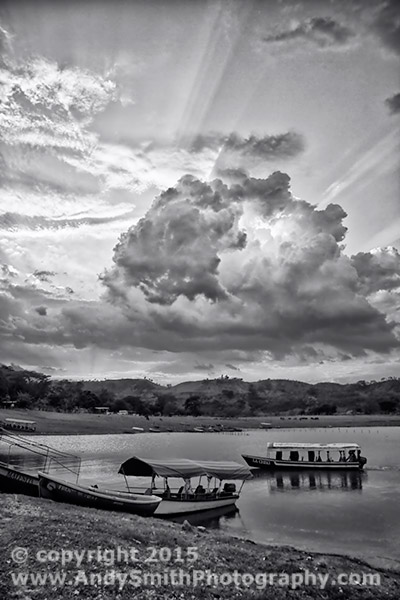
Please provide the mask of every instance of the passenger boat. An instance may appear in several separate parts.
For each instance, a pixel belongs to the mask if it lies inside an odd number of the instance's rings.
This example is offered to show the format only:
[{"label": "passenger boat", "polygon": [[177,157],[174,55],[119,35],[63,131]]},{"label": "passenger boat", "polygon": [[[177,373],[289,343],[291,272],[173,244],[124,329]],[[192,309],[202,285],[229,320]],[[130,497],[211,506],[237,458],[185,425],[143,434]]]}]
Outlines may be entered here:
[{"label": "passenger boat", "polygon": [[153,514],[161,501],[160,497],[153,495],[138,495],[128,492],[123,492],[110,490],[96,486],[85,486],[65,480],[39,471],[39,494],[41,497],[63,502],[100,509],[126,512],[144,516],[149,516]]},{"label": "passenger boat", "polygon": [[[153,515],[157,516],[182,515],[235,505],[245,481],[253,476],[248,467],[235,462],[195,461],[187,459],[178,459],[160,460],[141,458],[135,456],[124,462],[118,470],[125,478],[129,490],[133,489],[128,485],[127,477],[151,477],[150,487],[144,492],[142,488],[141,494],[154,494],[163,499]],[[184,484],[174,489],[169,487],[169,479],[177,479]],[[159,489],[154,485],[157,477],[163,478],[163,488]],[[191,484],[191,477],[199,477],[198,485],[194,490]],[[236,491],[236,483],[231,483],[238,480],[242,482],[240,489]],[[202,477],[205,477],[206,488],[202,486]]]},{"label": "passenger boat", "polygon": [[4,449],[3,453],[0,449],[0,454],[5,460],[0,460],[0,492],[23,494],[36,497],[39,496],[39,479],[37,473],[33,473],[25,468],[23,462],[21,466],[15,462],[22,459],[20,456],[16,456],[14,451],[16,450],[25,454],[30,458],[34,457],[36,464],[39,464],[43,470],[48,471],[55,465],[70,468],[74,465],[75,470],[79,470],[81,460],[77,457],[68,453],[62,452],[43,444],[6,430],[0,427],[0,441]]},{"label": "passenger boat", "polygon": [[363,468],[367,461],[365,457],[361,456],[361,449],[359,445],[354,443],[312,443],[270,442],[267,446],[266,456],[242,455],[249,466],[264,469],[320,469],[359,470]]}]

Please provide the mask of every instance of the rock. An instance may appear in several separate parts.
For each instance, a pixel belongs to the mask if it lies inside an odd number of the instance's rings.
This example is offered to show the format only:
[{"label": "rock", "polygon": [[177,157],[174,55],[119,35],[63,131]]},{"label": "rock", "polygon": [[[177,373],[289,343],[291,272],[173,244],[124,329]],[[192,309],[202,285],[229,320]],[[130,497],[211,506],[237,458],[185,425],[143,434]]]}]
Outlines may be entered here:
[{"label": "rock", "polygon": [[186,520],[185,520],[182,525],[182,529],[186,531],[193,531],[193,526]]}]

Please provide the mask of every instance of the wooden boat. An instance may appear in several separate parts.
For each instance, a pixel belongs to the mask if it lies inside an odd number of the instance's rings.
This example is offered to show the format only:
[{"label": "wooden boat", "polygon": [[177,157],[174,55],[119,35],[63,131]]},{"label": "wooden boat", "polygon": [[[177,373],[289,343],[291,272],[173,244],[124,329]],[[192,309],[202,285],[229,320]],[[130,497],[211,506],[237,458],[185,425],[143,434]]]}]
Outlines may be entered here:
[{"label": "wooden boat", "polygon": [[[122,464],[118,472],[126,477],[151,477],[151,485],[146,492],[160,496],[162,500],[155,512],[155,516],[182,515],[234,505],[238,499],[245,480],[252,477],[250,470],[246,466],[233,462],[226,462],[194,461],[187,459],[171,459],[162,461],[153,459],[135,457],[130,458]],[[183,484],[177,489],[170,489],[168,479],[183,479]],[[161,477],[164,481],[164,489],[157,489],[155,482],[156,477]],[[191,477],[200,477],[196,489],[191,488]],[[232,482],[237,480],[243,481],[240,489],[236,491],[236,485]],[[206,488],[201,485],[202,477],[206,478]],[[131,489],[127,483],[128,489]]]},{"label": "wooden boat", "polygon": [[359,470],[363,468],[367,461],[365,457],[361,456],[361,449],[359,445],[354,443],[308,443],[272,442],[267,445],[267,451],[266,456],[242,455],[249,466],[264,469],[307,469],[352,470]]},{"label": "wooden boat", "polygon": [[79,472],[80,464],[80,458],[68,453],[62,452],[49,446],[24,437],[4,429],[0,428],[0,441],[7,447],[6,460],[0,462],[0,492],[7,493],[14,493],[23,494],[36,497],[39,496],[39,479],[37,475],[14,463],[18,457],[13,454],[14,450],[21,451],[30,457],[34,456],[35,460],[41,464],[41,468],[46,471],[50,470],[54,466],[72,469]]},{"label": "wooden boat", "polygon": [[38,476],[27,472],[15,466],[13,466],[4,462],[0,461],[0,491],[4,493],[10,493],[23,494],[36,497],[39,497],[39,481]]},{"label": "wooden boat", "polygon": [[122,492],[99,488],[95,486],[90,487],[67,481],[46,473],[39,472],[39,493],[41,497],[50,499],[61,502],[107,510],[119,511],[131,513],[143,516],[149,516],[153,514],[161,501],[160,497],[152,495],[138,495],[127,492]]}]

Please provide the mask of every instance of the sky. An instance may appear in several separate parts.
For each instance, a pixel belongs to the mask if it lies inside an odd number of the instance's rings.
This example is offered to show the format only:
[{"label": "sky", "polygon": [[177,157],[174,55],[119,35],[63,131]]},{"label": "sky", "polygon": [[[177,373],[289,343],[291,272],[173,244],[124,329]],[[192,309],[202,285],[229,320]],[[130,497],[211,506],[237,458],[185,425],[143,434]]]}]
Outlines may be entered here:
[{"label": "sky", "polygon": [[155,0],[62,2],[5,0],[0,4],[0,362],[37,370],[58,378],[97,378],[146,377],[163,384],[228,375],[250,381],[271,378],[342,382],[400,376],[400,184],[399,176],[400,54],[400,13],[396,2],[373,0]]}]

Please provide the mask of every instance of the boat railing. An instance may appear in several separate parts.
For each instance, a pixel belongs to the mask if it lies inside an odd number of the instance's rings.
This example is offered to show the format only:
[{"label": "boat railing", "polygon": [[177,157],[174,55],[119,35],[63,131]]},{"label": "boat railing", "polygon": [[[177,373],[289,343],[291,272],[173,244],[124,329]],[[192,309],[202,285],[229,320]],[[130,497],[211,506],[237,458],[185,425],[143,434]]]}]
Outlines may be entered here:
[{"label": "boat railing", "polygon": [[13,449],[18,448],[28,452],[43,459],[43,465],[40,467],[43,472],[49,473],[53,463],[56,464],[59,468],[64,469],[74,474],[78,480],[81,464],[81,458],[77,456],[57,449],[42,443],[31,440],[24,437],[0,428],[0,441],[4,442],[8,445],[7,462],[7,466],[12,466],[12,453]]}]

